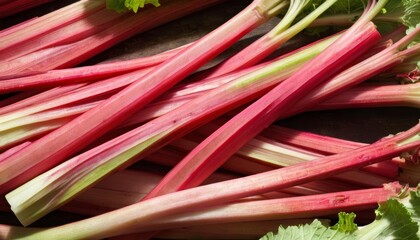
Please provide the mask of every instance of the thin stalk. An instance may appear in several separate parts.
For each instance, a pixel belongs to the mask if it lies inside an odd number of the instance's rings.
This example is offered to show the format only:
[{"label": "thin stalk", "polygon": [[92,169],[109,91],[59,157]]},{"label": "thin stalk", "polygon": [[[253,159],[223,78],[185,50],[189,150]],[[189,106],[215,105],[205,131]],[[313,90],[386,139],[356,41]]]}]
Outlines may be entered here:
[{"label": "thin stalk", "polygon": [[0,92],[3,93],[13,92],[22,90],[33,89],[46,88],[54,86],[73,84],[77,82],[83,82],[94,81],[106,78],[112,77],[132,71],[154,66],[159,64],[178,53],[184,48],[189,45],[185,45],[185,46],[171,50],[152,56],[129,60],[108,63],[104,63],[92,66],[75,67],[75,68],[52,70],[42,74],[0,81]]},{"label": "thin stalk", "polygon": [[294,102],[298,102],[315,87],[335,74],[347,64],[354,60],[371,46],[378,42],[379,34],[375,29],[374,24],[366,24],[361,21],[348,30],[330,46],[326,50],[306,64],[285,81],[280,84],[261,98],[234,117],[211,135],[199,145],[174,168],[168,174],[162,182],[148,196],[152,197],[187,188],[195,186],[205,179],[205,175],[217,169],[228,157],[232,155],[248,141],[281,116],[290,109]]},{"label": "thin stalk", "polygon": [[9,129],[8,123],[12,123],[17,119],[32,115],[36,113],[41,113],[47,110],[50,110],[61,106],[65,106],[74,103],[79,103],[91,99],[95,99],[106,94],[114,93],[129,85],[152,70],[152,68],[146,68],[112,78],[89,84],[82,83],[60,87],[61,88],[75,88],[75,86],[82,86],[63,94],[58,97],[48,99],[40,104],[35,104],[20,108],[16,110],[0,115],[0,122],[3,127],[1,129]]},{"label": "thin stalk", "polygon": [[360,85],[350,89],[314,107],[314,110],[338,109],[349,108],[360,108],[383,107],[402,106],[420,108],[420,103],[418,94],[420,82],[415,84],[397,85],[386,85],[372,84]]},{"label": "thin stalk", "polygon": [[95,239],[100,239],[125,234],[133,233],[149,222],[182,213],[190,212],[199,208],[215,206],[242,198],[259,194],[330,176],[350,169],[354,169],[387,159],[407,150],[420,146],[420,123],[406,132],[391,137],[385,138],[371,145],[348,152],[327,157],[310,162],[237,179],[211,184],[169,194],[150,199],[95,217],[61,226],[45,229],[12,228],[5,226],[4,235],[5,239],[55,239],[59,238],[76,239],[84,238]]},{"label": "thin stalk", "polygon": [[152,221],[137,229],[138,232],[153,231],[192,226],[199,225],[248,221],[259,221],[302,218],[313,218],[326,216],[343,212],[348,212],[375,209],[379,203],[385,202],[390,198],[397,197],[401,190],[401,186],[391,184],[384,187],[347,191],[339,191],[331,193],[277,199],[261,200],[229,204],[208,208],[201,209],[183,214],[170,216],[167,218]]},{"label": "thin stalk", "polygon": [[0,115],[4,115],[12,113],[16,111],[30,107],[45,102],[50,101],[51,99],[56,97],[70,92],[80,88],[86,85],[85,83],[78,83],[80,84],[75,84],[66,86],[58,87],[45,91],[12,104],[0,108]]},{"label": "thin stalk", "polygon": [[[322,101],[332,94],[356,84],[376,74],[401,62],[406,55],[398,55],[398,49],[405,46],[415,37],[417,33],[411,33],[391,47],[355,65],[328,81],[318,86],[314,84],[320,79],[324,80],[333,74],[331,71],[338,71],[337,67],[342,66],[344,62],[330,60],[337,59],[338,48],[332,48],[330,55],[328,50],[325,51],[326,58],[322,59],[323,55],[319,56],[319,60],[315,58],[287,80],[279,85],[263,97],[230,120],[199,145],[169,173],[162,182],[149,196],[154,196],[195,186],[205,179],[206,173],[210,173],[219,167],[227,158],[233,154],[250,139],[276,120],[299,112]],[[377,12],[385,2],[378,3],[366,16],[371,18],[361,18],[345,35],[352,34],[346,40],[356,36],[358,31],[362,32],[359,36],[365,37],[363,31],[372,31],[373,24],[366,24],[366,20],[372,18],[372,13]],[[297,88],[301,85],[296,83],[298,78],[304,83],[308,83],[307,88]],[[343,42],[340,47],[351,45],[355,46],[353,42]],[[348,62],[349,56],[343,55]],[[319,77],[314,73],[320,72]],[[350,50],[344,48],[345,52]],[[293,108],[289,107],[295,103]]]},{"label": "thin stalk", "polygon": [[290,2],[290,6],[288,11],[278,25],[262,37],[251,44],[241,51],[210,70],[199,74],[199,76],[213,77],[220,76],[227,73],[252,66],[258,63],[276,50],[282,45],[307,27],[313,21],[336,2],[338,0],[327,0],[304,18],[290,27],[294,20],[304,8],[306,4],[309,4],[307,0],[295,0]]},{"label": "thin stalk", "polygon": [[[21,189],[29,187],[32,191],[25,191],[17,190],[28,196],[36,192],[43,192],[43,194],[35,194],[41,198],[23,197],[34,201],[28,202],[28,206],[39,205],[35,202],[42,202],[50,197],[49,189],[60,189],[60,197],[55,197],[41,208],[37,207],[37,212],[34,216],[34,219],[66,202],[82,189],[90,186],[103,177],[117,169],[122,168],[135,161],[132,157],[140,158],[170,141],[188,133],[197,127],[236,107],[261,95],[261,92],[271,88],[276,84],[287,77],[305,62],[317,55],[334,41],[337,37],[332,37],[320,42],[309,48],[305,48],[297,54],[281,59],[263,68],[250,73],[201,95],[184,105],[125,134],[118,137],[69,160],[24,185]],[[52,179],[68,179],[64,182]],[[218,101],[208,101],[208,99],[218,99]]]},{"label": "thin stalk", "polygon": [[0,51],[0,58],[3,63],[17,58],[36,51],[42,49],[70,43],[78,41],[94,34],[100,32],[116,23],[115,20],[122,17],[120,14],[106,9],[103,9],[75,22],[65,25],[60,28],[37,37],[37,38],[22,43],[17,47],[12,47]]},{"label": "thin stalk", "polygon": [[72,4],[50,13],[35,19],[31,21],[30,28],[22,28],[17,31],[14,31],[9,34],[2,36],[0,40],[0,52],[8,49],[12,47],[16,47],[20,44],[33,39],[46,33],[53,31],[62,27],[85,17],[102,9],[104,9],[105,5],[103,1],[94,0],[94,1],[85,0],[81,0]]},{"label": "thin stalk", "polygon": [[251,30],[269,19],[275,12],[271,12],[279,3],[279,1],[260,0],[252,2],[249,6],[236,16],[216,30],[208,34],[180,53],[161,64],[156,69],[129,86],[103,103],[60,128],[36,141],[26,148],[17,157],[8,159],[7,164],[0,166],[0,183],[2,192],[10,190],[25,182],[57,164],[76,151],[86,146],[89,142],[110,130],[120,122],[183,79],[226,48],[234,43]]},{"label": "thin stalk", "polygon": [[44,73],[52,69],[72,67],[84,61],[98,53],[132,36],[168,22],[178,18],[203,9],[218,3],[223,0],[200,1],[196,0],[192,1],[180,0],[175,1],[170,1],[163,3],[159,8],[148,8],[143,10],[141,14],[130,14],[105,30],[76,42],[45,49],[6,62],[0,66],[1,73],[0,78],[12,78],[31,75],[35,74]]}]

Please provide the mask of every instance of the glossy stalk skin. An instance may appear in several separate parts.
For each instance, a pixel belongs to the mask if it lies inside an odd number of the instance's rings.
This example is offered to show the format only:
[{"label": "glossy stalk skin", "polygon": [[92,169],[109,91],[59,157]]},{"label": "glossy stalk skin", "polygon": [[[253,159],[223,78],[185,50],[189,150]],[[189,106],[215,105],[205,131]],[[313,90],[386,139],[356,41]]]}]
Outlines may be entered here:
[{"label": "glossy stalk skin", "polygon": [[[134,157],[139,158],[164,145],[170,141],[191,131],[195,128],[234,108],[254,99],[294,72],[302,64],[318,54],[333,42],[337,38],[329,38],[309,48],[305,48],[297,54],[279,60],[273,63],[212,90],[194,99],[181,107],[176,109],[133,130],[71,159],[36,178],[14,191],[14,196],[19,196],[18,192],[25,193],[19,202],[27,202],[23,199],[31,200],[15,209],[18,216],[22,216],[21,221],[27,219],[24,215],[29,214],[32,220],[66,202],[82,189],[88,187],[111,172],[124,167],[135,161]],[[40,203],[49,198],[49,190],[61,188],[61,197],[53,201],[47,200],[48,204]],[[56,181],[52,179],[70,179],[74,179],[71,183]],[[38,191],[43,193],[36,198],[28,197]],[[36,207],[36,211],[31,214],[34,206],[43,205],[43,208]],[[31,191],[21,190],[30,187]],[[211,98],[219,101],[207,101]]]},{"label": "glossy stalk skin", "polygon": [[415,84],[395,85],[385,85],[375,84],[369,85],[369,84],[357,86],[346,91],[322,103],[314,108],[314,110],[343,109],[344,108],[359,108],[382,107],[402,106],[419,108],[420,106],[419,98],[420,88],[420,83],[413,83]]},{"label": "glossy stalk skin", "polygon": [[199,40],[185,50],[161,64],[156,69],[113,96],[98,106],[51,133],[36,141],[21,151],[19,155],[8,159],[7,164],[1,164],[0,179],[1,192],[7,192],[59,163],[70,155],[88,144],[114,127],[120,122],[183,79],[209,60],[237,41],[244,35],[270,18],[275,12],[270,12],[272,6],[279,3],[265,0],[262,3],[269,5],[261,5],[260,1],[255,1],[228,22]]},{"label": "glossy stalk skin", "polygon": [[158,8],[150,8],[144,9],[141,14],[130,14],[105,30],[76,42],[71,43],[41,50],[6,62],[0,66],[1,73],[0,79],[20,77],[25,76],[42,73],[54,69],[72,67],[84,61],[98,53],[136,34],[150,29],[168,22],[175,19],[197,11],[221,2],[223,0],[193,1],[177,0],[179,1],[168,1],[164,3]]},{"label": "glossy stalk skin", "polygon": [[112,77],[133,71],[154,66],[159,64],[180,52],[184,48],[188,45],[152,56],[130,60],[99,64],[92,66],[75,67],[73,68],[52,70],[45,73],[24,77],[9,79],[0,81],[0,92],[5,93],[33,89],[43,89],[55,86],[69,85],[80,82],[90,82]]},{"label": "glossy stalk skin", "polygon": [[376,208],[378,203],[382,203],[393,197],[397,197],[401,190],[401,186],[396,182],[394,187],[392,183],[384,187],[347,191],[339,191],[331,193],[275,199],[261,200],[229,204],[202,209],[178,215],[171,216],[167,218],[149,222],[144,226],[137,229],[139,232],[162,230],[198,225],[247,221],[259,221],[302,218],[313,218],[336,214],[339,212],[347,212],[358,211]]},{"label": "glossy stalk skin", "polygon": [[[420,29],[419,27],[392,46],[344,71],[325,83],[318,83],[320,86],[314,85],[316,79],[316,71],[321,73],[320,77],[328,78],[321,72],[326,69],[310,69],[320,62],[315,58],[303,68],[292,76],[289,81],[284,82],[253,104],[237,115],[211,135],[199,145],[169,173],[150,195],[154,196],[195,186],[209,174],[223,164],[223,161],[233,154],[251,138],[277,119],[292,115],[309,108],[326,99],[333,94],[353,86],[386,69],[394,66],[401,62],[407,56],[407,52],[399,52],[399,48],[404,47],[413,40]],[[367,23],[362,17],[350,30],[355,31],[353,37],[360,31],[366,31],[374,35],[373,23]],[[300,79],[305,82],[306,77],[314,82],[305,88],[296,88],[296,79]],[[332,67],[329,72],[339,63],[327,62],[331,65],[324,63],[319,65]],[[378,3],[369,14],[379,11]],[[293,94],[293,87],[295,91],[307,93],[302,95]],[[416,52],[411,48],[404,51]],[[293,108],[287,106],[296,102]],[[337,53],[337,48],[331,51]],[[354,44],[347,41],[347,45]],[[362,38],[366,37],[361,33]]]},{"label": "glossy stalk skin", "polygon": [[120,14],[104,9],[75,22],[62,27],[54,31],[42,35],[33,40],[22,43],[17,47],[5,49],[0,52],[0,59],[5,62],[15,59],[38,50],[61,45],[67,44],[78,41],[102,31],[105,29],[110,27],[117,22],[121,16]]},{"label": "glossy stalk skin", "polygon": [[379,42],[380,36],[376,30],[374,25],[372,23],[359,26],[355,25],[342,35],[331,45],[319,55],[310,61],[302,67],[289,78],[280,84],[244,110],[238,114],[207,138],[184,158],[176,167],[172,169],[159,185],[148,196],[152,197],[195,186],[205,179],[205,175],[217,169],[228,157],[232,155],[249,140],[287,112],[295,102],[299,102],[303,96],[307,95],[315,87],[325,81],[354,60],[364,52]]},{"label": "glossy stalk skin", "polygon": [[63,237],[74,239],[82,238],[99,239],[119,235],[133,233],[149,222],[201,208],[214,206],[250,196],[281,189],[317,179],[324,178],[345,171],[362,167],[372,163],[379,162],[399,154],[404,151],[420,146],[420,123],[406,132],[391,137],[385,138],[373,144],[348,152],[327,157],[308,163],[304,163],[284,168],[237,179],[211,184],[169,194],[150,199],[101,215],[66,225],[45,229],[11,228],[3,225],[5,239],[55,239]]},{"label": "glossy stalk skin", "polygon": [[318,17],[332,5],[337,1],[335,0],[330,0],[326,1],[301,20],[293,25],[292,24],[294,20],[309,2],[306,0],[298,0],[296,1],[291,1],[289,8],[285,15],[276,27],[266,34],[233,56],[214,67],[197,75],[201,77],[213,77],[220,76],[233,71],[243,69],[257,64],[276,50],[282,45],[307,27]]},{"label": "glossy stalk skin", "polygon": [[0,52],[12,47],[18,47],[22,43],[33,40],[33,39],[77,21],[98,11],[105,8],[105,4],[101,1],[93,0],[95,1],[81,0],[72,4],[50,13],[30,21],[22,27],[16,28],[13,31],[3,30],[8,32],[8,34],[1,35],[0,42]]}]

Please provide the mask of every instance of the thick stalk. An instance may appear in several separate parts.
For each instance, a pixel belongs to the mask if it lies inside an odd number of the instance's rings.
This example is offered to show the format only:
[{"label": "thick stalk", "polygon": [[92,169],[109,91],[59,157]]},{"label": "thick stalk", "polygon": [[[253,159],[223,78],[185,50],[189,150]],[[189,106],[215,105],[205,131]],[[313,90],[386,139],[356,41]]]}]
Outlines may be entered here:
[{"label": "thick stalk", "polygon": [[75,67],[75,68],[52,70],[42,74],[0,81],[0,92],[5,93],[19,91],[34,88],[36,89],[73,84],[77,82],[87,82],[112,77],[133,71],[157,65],[178,53],[188,45],[161,53],[153,56],[129,60],[100,64],[92,66]]},{"label": "thick stalk", "polygon": [[33,39],[46,33],[53,31],[62,27],[92,14],[106,7],[103,1],[94,0],[94,1],[85,0],[81,0],[77,2],[45,15],[41,17],[35,19],[31,21],[30,28],[22,28],[17,31],[14,31],[9,34],[2,36],[0,40],[0,52],[8,49],[12,47],[18,47],[20,44]]},{"label": "thick stalk", "polygon": [[[74,194],[89,186],[116,169],[124,167],[135,161],[133,157],[140,158],[145,156],[152,151],[185,134],[197,127],[236,107],[261,95],[263,91],[272,87],[295,71],[302,63],[311,59],[333,42],[337,38],[329,38],[309,48],[305,48],[297,54],[279,60],[263,68],[250,73],[210,91],[206,94],[200,96],[180,107],[129,132],[88,151],[62,164],[29,182],[15,192],[26,193],[20,196],[22,201],[31,200],[18,209],[32,214],[32,206],[37,206],[32,218],[34,219],[53,209],[72,198]],[[60,189],[60,197],[55,197],[54,201],[46,200],[51,197],[49,193],[51,189]],[[35,198],[28,197],[36,192],[44,192]],[[52,179],[72,179],[72,181],[56,181]],[[21,190],[29,187],[31,191]],[[208,99],[215,99],[215,101],[208,101]],[[45,201],[46,204],[38,204]]]},{"label": "thick stalk", "polygon": [[103,103],[67,124],[35,142],[26,148],[17,156],[8,160],[6,164],[1,164],[0,171],[0,183],[2,192],[8,191],[36,176],[62,161],[71,154],[87,145],[91,141],[104,134],[118,124],[121,120],[126,118],[164,92],[212,58],[234,43],[251,30],[269,19],[271,15],[267,15],[278,2],[274,1],[262,1],[264,4],[271,3],[267,5],[260,5],[261,1],[255,1],[240,13],[225,24],[193,44],[185,50],[161,64],[156,69],[126,88]]},{"label": "thick stalk", "polygon": [[140,33],[178,18],[203,9],[216,4],[224,0],[195,1],[178,0],[176,1],[167,1],[157,8],[148,8],[143,10],[141,14],[130,14],[125,17],[109,28],[96,34],[84,39],[73,43],[45,49],[33,53],[7,62],[0,66],[1,73],[0,78],[8,78],[20,76],[24,76],[43,73],[52,69],[72,67],[88,59],[98,53],[136,34]]},{"label": "thick stalk", "polygon": [[203,73],[199,74],[199,76],[214,77],[222,75],[239,69],[243,69],[257,64],[270,54],[276,50],[283,44],[307,27],[313,21],[337,1],[335,0],[330,0],[326,1],[300,21],[289,27],[300,12],[309,1],[303,0],[297,0],[295,1],[291,1],[289,9],[285,16],[276,27],[259,39],[254,42],[238,53],[220,64]]},{"label": "thick stalk", "polygon": [[148,195],[151,197],[195,186],[205,179],[206,172],[211,172],[217,169],[228,157],[232,155],[242,146],[248,141],[277,119],[292,106],[315,87],[339,71],[369,48],[378,42],[379,36],[373,24],[368,24],[363,27],[353,26],[322,53],[307,63],[290,77],[247,108],[238,114],[216,131],[200,144],[175,167],[168,174],[160,184]]},{"label": "thick stalk", "polygon": [[215,206],[242,198],[267,192],[322,178],[384,160],[403,152],[420,146],[420,123],[410,130],[391,137],[385,138],[371,145],[357,149],[353,151],[322,158],[309,163],[304,163],[247,177],[217,183],[176,192],[137,203],[133,205],[92,218],[53,228],[45,229],[29,229],[15,230],[5,227],[8,232],[4,233],[5,239],[55,239],[59,238],[76,239],[84,238],[93,239],[99,239],[124,234],[134,233],[141,227],[149,222],[168,217],[173,215],[192,211],[199,208]]}]

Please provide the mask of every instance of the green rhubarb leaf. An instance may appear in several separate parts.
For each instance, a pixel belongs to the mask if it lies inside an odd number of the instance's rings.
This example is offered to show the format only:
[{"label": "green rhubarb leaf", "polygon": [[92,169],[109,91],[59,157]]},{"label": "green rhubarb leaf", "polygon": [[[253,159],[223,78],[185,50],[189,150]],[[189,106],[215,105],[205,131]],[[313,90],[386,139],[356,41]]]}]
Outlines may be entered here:
[{"label": "green rhubarb leaf", "polygon": [[409,196],[401,199],[400,201],[407,210],[411,216],[411,217],[419,226],[419,230],[416,235],[420,238],[420,191],[418,186],[417,189],[412,191],[410,191]]},{"label": "green rhubarb leaf", "polygon": [[376,218],[372,223],[358,228],[354,222],[355,214],[339,213],[339,221],[335,226],[329,227],[322,225],[320,221],[315,220],[310,224],[295,226],[290,226],[286,228],[280,226],[277,233],[269,233],[259,240],[282,240],[291,239],[295,240],[342,239],[373,240],[371,239],[390,239],[413,240],[420,239],[419,225],[420,223],[420,186],[414,190],[403,189],[398,197],[390,199],[384,203],[380,203],[376,213]]},{"label": "green rhubarb leaf", "polygon": [[[351,22],[355,22],[363,11],[366,4],[366,0],[337,0],[329,9],[322,14],[319,18],[341,15],[346,15],[351,16]],[[318,27],[308,28],[305,33],[312,36],[319,36],[323,33],[329,30],[333,27],[336,31],[340,30],[344,27],[338,26],[320,26]],[[303,17],[310,12],[314,11],[317,7],[325,1],[321,1],[317,0],[312,2],[311,4],[306,5],[306,7],[298,17],[297,19]]]},{"label": "green rhubarb leaf", "polygon": [[324,239],[339,240],[356,240],[355,236],[351,233],[341,232],[341,227],[338,227],[338,229],[332,229],[334,228],[324,226],[319,220],[315,219],[311,224],[308,224],[296,226],[290,226],[286,228],[280,226],[277,233],[275,234],[271,232],[259,239],[262,240],[319,240]]},{"label": "green rhubarb leaf", "polygon": [[420,239],[418,235],[417,235],[419,227],[417,222],[415,222],[410,213],[408,209],[402,203],[400,199],[390,199],[385,203],[379,204],[379,207],[376,211],[376,219],[371,223],[360,229],[356,234],[358,239],[364,240],[373,239],[402,239],[411,240]]},{"label": "green rhubarb leaf", "polygon": [[[382,12],[386,20],[387,19],[393,20],[396,22],[400,22],[409,28],[414,27],[420,23],[420,0],[389,0],[385,6],[383,12]],[[381,18],[381,15],[377,16]]]},{"label": "green rhubarb leaf", "polygon": [[114,10],[118,12],[123,12],[129,10],[135,12],[137,12],[139,8],[143,8],[146,4],[151,4],[157,7],[160,6],[159,1],[160,0],[106,0],[107,8],[110,9]]}]

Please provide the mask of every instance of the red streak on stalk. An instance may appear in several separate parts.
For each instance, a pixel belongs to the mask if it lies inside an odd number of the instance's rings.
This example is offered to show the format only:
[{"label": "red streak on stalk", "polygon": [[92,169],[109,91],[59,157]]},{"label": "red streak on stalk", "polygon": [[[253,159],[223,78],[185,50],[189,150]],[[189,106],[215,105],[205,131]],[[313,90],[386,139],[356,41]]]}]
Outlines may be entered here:
[{"label": "red streak on stalk", "polygon": [[30,41],[23,42],[17,47],[11,47],[0,52],[0,59],[5,62],[25,55],[38,50],[60,45],[72,43],[93,35],[117,23],[121,15],[112,11],[104,9],[79,20],[48,33],[42,35]]},{"label": "red streak on stalk", "polygon": [[348,212],[365,210],[377,207],[378,203],[386,202],[390,197],[397,197],[400,192],[402,187],[397,183],[392,183],[380,188],[376,188],[320,194],[306,196],[292,197],[277,199],[263,200],[229,204],[186,213],[152,221],[138,229],[141,231],[154,230],[163,230],[171,228],[179,228],[189,226],[242,221],[253,221],[306,218],[313,218],[335,214],[339,212]]},{"label": "red streak on stalk", "polygon": [[31,76],[16,78],[0,81],[0,93],[6,93],[21,90],[43,88],[60,85],[73,84],[77,82],[87,82],[112,77],[133,71],[157,65],[168,59],[178,53],[183,49],[187,47],[187,45],[180,48],[164,52],[153,56],[123,61],[99,64],[92,66],[87,66],[64,69],[52,70],[45,73]]},{"label": "red streak on stalk", "polygon": [[80,84],[75,84],[61,87],[57,87],[35,95],[18,102],[0,108],[0,114],[6,114],[14,111],[18,111],[22,109],[27,107],[36,105],[53,99],[59,96],[75,90],[84,86],[86,84],[82,83],[78,83]]},{"label": "red streak on stalk", "polygon": [[170,1],[164,3],[158,8],[153,7],[145,9],[139,14],[128,15],[109,28],[96,34],[84,39],[70,44],[44,49],[39,51],[10,61],[6,61],[4,65],[0,65],[0,79],[5,79],[42,73],[54,69],[72,67],[80,63],[114,45],[134,35],[145,31],[191,13],[218,3],[224,0],[214,0],[202,1],[194,0],[190,1],[182,0]]},{"label": "red streak on stalk", "polygon": [[32,143],[30,142],[25,142],[21,144],[12,148],[11,148],[4,152],[0,154],[0,162],[1,162],[13,155],[17,153],[23,149],[30,144]]},{"label": "red streak on stalk", "polygon": [[319,110],[333,109],[354,108],[381,107],[399,106],[403,106],[418,107],[410,101],[409,96],[409,91],[412,87],[412,83],[408,85],[395,85],[377,86],[373,85],[373,86],[368,85],[364,86],[357,86],[346,91],[314,107],[314,109]]},{"label": "red streak on stalk", "polygon": [[256,102],[237,115],[225,124],[199,145],[174,168],[168,174],[161,183],[149,194],[147,198],[153,197],[179,190],[199,185],[210,173],[217,169],[226,159],[235,153],[238,149],[277,119],[290,109],[298,101],[315,87],[335,74],[356,59],[379,41],[381,37],[372,23],[357,27],[351,28],[323,52],[302,67],[288,79],[280,84]]},{"label": "red streak on stalk", "polygon": [[206,62],[234,43],[251,30],[267,20],[259,14],[255,8],[256,4],[254,2],[244,10],[228,22],[195,43],[179,54],[161,64],[153,71],[98,106],[53,132],[35,142],[26,148],[18,155],[11,158],[0,166],[0,178],[1,192],[7,192],[59,163],[71,154],[85,146],[114,127],[123,120],[171,87],[197,69]]},{"label": "red streak on stalk", "polygon": [[2,35],[2,38],[0,40],[0,52],[8,49],[11,47],[17,47],[21,44],[24,43],[44,34],[48,33],[67,25],[86,17],[100,10],[105,8],[105,4],[98,1],[92,1],[82,0],[45,15],[41,17],[37,18],[30,22],[30,28],[20,28],[19,31],[13,31],[6,35]]},{"label": "red streak on stalk", "polygon": [[420,132],[420,123],[406,132],[384,139],[365,147],[359,148],[353,151],[335,155],[316,160],[246,177],[198,187],[161,196],[134,204],[102,215],[59,227],[43,230],[37,234],[53,234],[58,237],[72,233],[85,238],[96,239],[101,239],[117,235],[127,234],[135,232],[144,224],[160,219],[201,208],[214,206],[267,192],[276,191],[280,189],[316,180],[385,160],[402,152],[420,146],[420,141],[402,144],[403,141],[412,137]]}]

